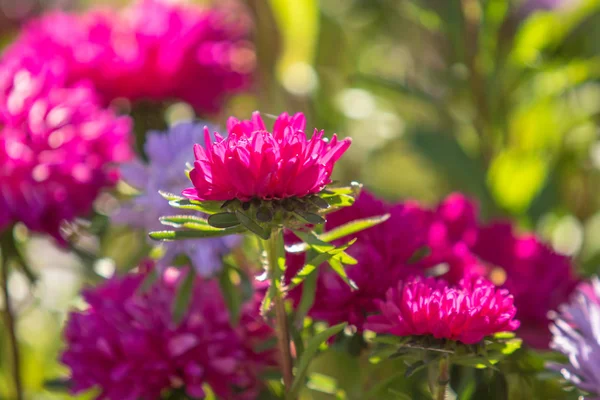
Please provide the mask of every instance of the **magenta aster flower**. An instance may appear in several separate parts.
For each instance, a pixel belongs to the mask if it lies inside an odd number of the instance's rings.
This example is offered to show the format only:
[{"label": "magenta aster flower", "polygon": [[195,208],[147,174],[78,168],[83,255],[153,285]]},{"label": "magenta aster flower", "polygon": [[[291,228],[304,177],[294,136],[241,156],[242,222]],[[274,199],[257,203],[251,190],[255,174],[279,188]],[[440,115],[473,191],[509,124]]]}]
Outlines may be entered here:
[{"label": "magenta aster flower", "polygon": [[127,117],[117,117],[111,110],[102,108],[94,90],[89,84],[81,83],[65,86],[65,78],[60,69],[45,63],[30,53],[24,52],[18,57],[4,59],[0,65],[0,122],[3,126],[0,139],[0,225],[21,220],[31,230],[51,234],[60,240],[59,227],[62,221],[84,215],[90,211],[95,198],[103,188],[113,185],[118,178],[115,164],[129,159],[131,155],[129,142],[130,122]]},{"label": "magenta aster flower", "polygon": [[522,324],[518,333],[527,344],[539,348],[547,348],[550,338],[548,312],[557,309],[558,305],[567,300],[579,281],[575,276],[569,258],[556,253],[548,246],[542,243],[532,234],[521,236],[517,236],[509,223],[495,223],[479,229],[477,242],[473,248],[473,252],[482,260],[488,264],[488,277],[495,273],[506,280],[496,282],[514,295],[518,312],[517,316]]},{"label": "magenta aster flower", "polygon": [[334,133],[331,140],[323,139],[324,132],[316,130],[309,140],[305,132],[306,123],[304,115],[300,113],[290,116],[286,113],[281,114],[275,122],[272,133],[268,131],[259,113],[255,112],[251,120],[240,121],[232,117],[228,121],[228,136],[224,138],[215,132],[216,141],[212,143],[208,129],[205,130],[206,147],[196,145],[194,149],[196,159],[190,178],[194,186],[183,191],[183,195],[191,199],[204,201],[208,200],[223,201],[234,199],[246,201],[256,198],[267,200],[300,197],[320,192],[331,182],[330,178],[334,165],[351,144],[349,138],[339,141]]},{"label": "magenta aster flower", "polygon": [[560,313],[553,313],[554,322],[550,328],[553,335],[550,347],[568,356],[569,365],[550,364],[550,368],[561,372],[563,376],[584,391],[600,396],[600,360],[598,356],[600,352],[600,280],[595,276],[591,281],[580,284],[570,303],[563,304],[559,308]]},{"label": "magenta aster flower", "polygon": [[504,289],[498,289],[491,283],[480,278],[463,280],[455,287],[449,286],[445,281],[432,278],[417,278],[402,282],[387,292],[385,301],[381,300],[375,301],[382,314],[368,317],[365,328],[374,332],[399,336],[430,335],[438,339],[448,339],[469,344],[479,343],[484,337],[505,331],[513,331],[518,328],[519,322],[514,319],[516,312],[511,295]]},{"label": "magenta aster flower", "polygon": [[96,10],[82,14],[56,12],[48,14],[28,25],[21,36],[8,52],[19,51],[24,47],[35,49],[43,58],[61,65],[68,73],[69,83],[88,78],[103,96],[106,102],[116,98],[163,100],[180,99],[188,102],[200,112],[214,112],[219,110],[226,96],[244,89],[248,86],[255,62],[254,49],[247,39],[251,24],[248,16],[233,6],[233,2],[210,9],[184,3],[165,0],[140,0],[119,13],[111,10]]},{"label": "magenta aster flower", "polygon": [[166,269],[163,278],[142,294],[140,287],[145,275],[140,274],[111,279],[100,286],[86,291],[84,297],[90,307],[84,311],[72,312],[65,328],[66,349],[61,359],[70,369],[75,394],[97,386],[101,391],[98,399],[115,400],[153,400],[161,397],[161,391],[172,388],[183,388],[189,397],[204,398],[203,384],[208,384],[220,399],[255,399],[260,389],[259,374],[268,366],[273,365],[273,352],[258,353],[252,347],[271,338],[271,331],[258,313],[258,302],[253,300],[242,308],[241,323],[236,328],[230,324],[228,312],[217,284],[213,281],[196,280],[192,300],[181,324],[173,323],[172,307],[177,287],[180,281],[179,270]]}]

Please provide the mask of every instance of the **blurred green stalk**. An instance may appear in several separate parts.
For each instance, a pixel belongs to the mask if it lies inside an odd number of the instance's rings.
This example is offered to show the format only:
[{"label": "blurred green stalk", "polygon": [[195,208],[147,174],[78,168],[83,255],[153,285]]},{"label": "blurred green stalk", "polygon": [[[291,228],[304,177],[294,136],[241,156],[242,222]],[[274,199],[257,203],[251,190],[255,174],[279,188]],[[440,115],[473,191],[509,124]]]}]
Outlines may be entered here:
[{"label": "blurred green stalk", "polygon": [[1,280],[4,305],[3,314],[5,327],[8,334],[8,338],[11,355],[10,359],[14,387],[16,394],[15,400],[23,400],[23,395],[21,378],[20,373],[20,357],[17,337],[16,334],[15,318],[13,312],[11,300],[8,288],[8,276],[9,258],[10,250],[13,238],[13,230],[9,227],[0,239],[0,248],[2,259],[0,267]]}]

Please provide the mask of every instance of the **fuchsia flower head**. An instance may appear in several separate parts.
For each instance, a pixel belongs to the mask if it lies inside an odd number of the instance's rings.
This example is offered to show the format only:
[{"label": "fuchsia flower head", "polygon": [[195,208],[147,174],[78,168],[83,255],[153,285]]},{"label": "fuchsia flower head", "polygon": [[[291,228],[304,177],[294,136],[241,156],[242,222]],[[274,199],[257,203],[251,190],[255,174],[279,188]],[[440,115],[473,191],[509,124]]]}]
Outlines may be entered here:
[{"label": "fuchsia flower head", "polygon": [[368,317],[365,328],[375,332],[403,336],[413,336],[430,335],[438,339],[448,339],[468,344],[478,343],[485,337],[499,332],[512,331],[518,328],[519,322],[514,319],[516,312],[511,295],[504,289],[498,289],[491,283],[480,278],[463,280],[455,287],[448,285],[445,281],[432,278],[416,278],[411,280],[402,281],[388,291],[385,300],[376,301],[382,314]]},{"label": "fuchsia flower head", "polygon": [[202,386],[207,383],[218,398],[226,400],[255,400],[261,388],[259,375],[265,368],[274,364],[274,353],[270,351],[260,353],[253,348],[271,338],[272,332],[258,313],[260,299],[256,298],[242,306],[239,326],[231,325],[226,305],[216,282],[196,279],[192,299],[181,324],[173,321],[172,308],[177,289],[183,278],[179,271],[169,267],[158,281],[145,292],[140,287],[146,274],[128,275],[121,278],[112,278],[101,285],[85,292],[84,297],[90,307],[86,310],[71,313],[65,329],[66,349],[61,359],[70,369],[74,392],[78,393],[95,387],[100,389],[100,398],[108,400],[153,400],[159,398],[164,390],[181,388],[189,397],[202,398],[206,395]]},{"label": "fuchsia flower head", "polygon": [[205,8],[184,2],[175,2],[167,0],[139,0],[119,12],[112,10],[93,10],[82,14],[58,12],[50,13],[28,24],[19,38],[8,50],[8,54],[34,48],[40,57],[58,65],[68,72],[68,83],[84,79],[90,80],[106,103],[116,98],[126,98],[132,101],[147,99],[160,101],[183,100],[191,104],[198,112],[217,112],[227,96],[247,88],[255,65],[254,48],[248,40],[251,22],[247,15],[236,8],[231,1],[214,8]]},{"label": "fuchsia flower head", "polygon": [[290,116],[286,113],[281,114],[275,122],[272,133],[268,131],[259,113],[255,112],[251,120],[241,121],[230,117],[227,126],[229,135],[225,138],[215,132],[216,141],[212,143],[209,131],[205,131],[206,147],[198,145],[194,147],[196,160],[190,178],[194,186],[183,191],[183,195],[191,199],[205,201],[209,200],[220,201],[235,199],[246,201],[256,198],[266,200],[302,197],[320,192],[331,182],[330,177],[335,164],[350,145],[350,138],[339,141],[334,133],[331,140],[323,139],[324,132],[315,130],[310,140],[305,133],[306,123],[304,115],[300,113]]},{"label": "fuchsia flower head", "polygon": [[102,189],[116,183],[118,175],[114,164],[128,160],[131,156],[129,133],[132,125],[127,117],[119,117],[111,110],[102,107],[93,87],[85,82],[66,85],[64,71],[51,64],[45,64],[31,53],[25,52],[18,56],[6,58],[0,64],[0,123],[3,127],[0,133],[0,227],[12,222],[21,221],[31,230],[50,234],[60,240],[59,228],[62,221],[85,215],[91,210],[93,201]]}]

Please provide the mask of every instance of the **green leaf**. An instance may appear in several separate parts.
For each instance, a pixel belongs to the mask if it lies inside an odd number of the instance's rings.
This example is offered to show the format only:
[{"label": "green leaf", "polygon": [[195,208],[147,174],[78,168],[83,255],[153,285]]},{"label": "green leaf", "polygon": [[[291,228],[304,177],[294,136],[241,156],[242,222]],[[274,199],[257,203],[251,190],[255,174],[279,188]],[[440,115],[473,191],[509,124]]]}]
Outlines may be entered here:
[{"label": "green leaf", "polygon": [[427,246],[422,246],[414,252],[408,260],[407,263],[410,264],[414,264],[422,260],[426,257],[431,254],[431,249]]},{"label": "green leaf", "polygon": [[190,223],[192,224],[207,225],[208,223],[206,219],[197,216],[191,215],[176,215],[172,216],[164,216],[159,218],[160,222],[164,225],[172,226],[178,228],[184,227],[185,224]]},{"label": "green leaf", "polygon": [[299,209],[294,210],[294,212],[297,215],[302,219],[307,222],[307,223],[316,225],[325,223],[325,219],[319,215],[314,213],[307,212]]},{"label": "green leaf", "polygon": [[345,250],[353,244],[357,240],[355,239],[339,247],[334,247],[326,252],[318,254],[309,260],[301,270],[292,278],[288,287],[288,291],[302,283],[306,277],[313,273],[322,263],[335,259],[337,262],[342,263],[351,259],[355,260],[345,253]]},{"label": "green leaf", "polygon": [[159,189],[159,194],[165,199],[169,201],[174,201],[185,200],[185,198],[179,195],[174,194],[166,191],[160,190]]},{"label": "green leaf", "polygon": [[331,258],[334,255],[331,253],[320,253],[312,259],[305,264],[291,280],[289,285],[287,289],[288,291],[294,288],[300,284],[310,275],[324,262]]},{"label": "green leaf", "polygon": [[195,275],[193,269],[190,268],[187,273],[185,277],[183,282],[177,291],[176,297],[173,304],[173,319],[176,324],[179,324],[182,320],[186,313],[187,309],[192,297]]},{"label": "green leaf", "polygon": [[316,291],[317,282],[318,274],[314,268],[310,273],[306,274],[301,282],[303,282],[302,293],[301,297],[300,302],[296,308],[295,315],[295,323],[301,325],[305,317],[308,313],[314,302]]},{"label": "green leaf", "polygon": [[208,220],[208,224],[214,227],[221,228],[228,228],[236,226],[240,224],[238,219],[235,214],[231,213],[218,213],[209,216]]},{"label": "green leaf", "polygon": [[269,239],[271,233],[270,229],[262,227],[255,221],[250,218],[245,214],[237,209],[235,214],[240,223],[244,226],[250,231],[258,235],[261,239],[265,240]]},{"label": "green leaf", "polygon": [[293,232],[305,243],[311,248],[320,253],[328,252],[336,248],[334,244],[327,243],[319,238],[315,233],[311,232],[307,232],[296,230]]},{"label": "green leaf", "polygon": [[241,293],[232,281],[232,273],[235,273],[232,267],[225,263],[224,266],[218,277],[219,285],[229,312],[230,321],[233,326],[237,326],[240,314],[240,309],[242,302]]},{"label": "green leaf", "polygon": [[157,281],[158,277],[158,275],[155,269],[152,269],[151,271],[147,273],[138,289],[139,292],[142,293],[147,292],[153,284]]},{"label": "green leaf", "polygon": [[315,357],[322,343],[326,341],[331,337],[341,332],[345,327],[347,323],[342,323],[328,328],[312,337],[306,345],[303,355],[298,360],[296,368],[296,375],[291,389],[289,398],[296,398],[300,389],[304,384],[305,377],[310,363]]},{"label": "green leaf", "polygon": [[385,215],[360,219],[355,220],[340,226],[336,228],[319,235],[319,238],[324,242],[330,242],[355,233],[359,232],[377,225],[382,223],[388,220],[391,214],[385,214]]},{"label": "green leaf", "polygon": [[43,385],[46,390],[57,392],[67,392],[71,389],[72,383],[70,380],[62,378],[55,378],[57,379],[52,379],[44,381]]},{"label": "green leaf", "polygon": [[[188,239],[192,239],[216,237],[220,237],[229,235],[242,233],[245,232],[245,227],[240,226],[224,229],[220,229],[208,226],[206,226],[206,229],[174,231],[155,231],[149,233],[149,237],[154,240],[161,241],[167,241]],[[198,225],[198,228],[205,228],[202,226]]]},{"label": "green leaf", "polygon": [[340,261],[334,258],[329,258],[328,262],[331,267],[349,287],[353,290],[357,290],[359,288],[358,287],[355,282],[348,277],[343,265]]},{"label": "green leaf", "polygon": [[202,202],[194,200],[186,199],[179,200],[173,200],[169,201],[169,205],[176,208],[193,210],[207,214],[214,214],[222,212],[221,207],[224,202],[208,201],[204,201]]}]

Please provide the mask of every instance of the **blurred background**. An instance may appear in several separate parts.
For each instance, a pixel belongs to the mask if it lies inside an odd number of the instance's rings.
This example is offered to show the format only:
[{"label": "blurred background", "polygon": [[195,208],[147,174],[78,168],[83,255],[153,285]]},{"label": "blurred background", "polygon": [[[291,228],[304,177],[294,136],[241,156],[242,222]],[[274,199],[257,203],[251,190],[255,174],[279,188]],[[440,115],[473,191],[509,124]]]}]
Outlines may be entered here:
[{"label": "blurred background", "polygon": [[[257,50],[257,71],[252,89],[230,99],[218,116],[194,115],[191,107],[183,103],[170,104],[162,110],[167,123],[197,117],[222,125],[230,114],[246,119],[254,109],[276,115],[283,111],[307,113],[308,126],[354,138],[353,146],[337,167],[336,178],[341,181],[359,180],[374,192],[390,200],[413,198],[432,205],[452,191],[462,191],[477,199],[484,219],[510,217],[524,230],[535,230],[559,252],[570,256],[583,276],[598,272],[600,258],[600,0],[246,0],[245,5],[254,19],[253,39]],[[61,347],[61,328],[68,309],[81,303],[77,293],[85,284],[111,275],[116,268],[126,270],[135,265],[148,250],[143,233],[107,225],[106,209],[115,208],[115,195],[107,194],[98,199],[89,235],[81,237],[91,251],[79,254],[56,248],[48,238],[32,236],[27,240],[26,256],[39,279],[33,286],[19,270],[10,275],[10,292],[16,304],[25,385],[35,400],[72,398],[49,389],[66,371],[56,360]],[[82,10],[100,6],[121,7],[126,1],[30,0],[0,0],[0,46],[7,46],[28,20],[49,9]],[[8,398],[7,353],[0,350],[0,399]],[[147,119],[135,119],[138,144],[143,142]]]}]

